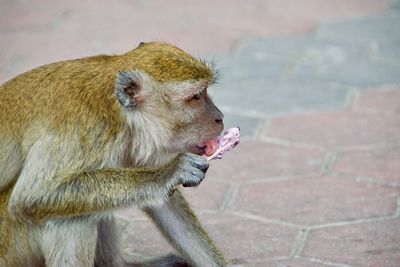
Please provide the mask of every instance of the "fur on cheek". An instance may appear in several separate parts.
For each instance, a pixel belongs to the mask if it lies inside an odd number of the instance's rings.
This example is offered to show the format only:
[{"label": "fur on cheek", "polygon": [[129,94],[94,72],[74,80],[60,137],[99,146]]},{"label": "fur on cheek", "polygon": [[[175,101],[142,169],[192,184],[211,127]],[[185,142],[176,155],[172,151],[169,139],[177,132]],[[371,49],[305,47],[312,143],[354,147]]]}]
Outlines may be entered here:
[{"label": "fur on cheek", "polygon": [[131,130],[132,136],[132,152],[131,156],[135,166],[160,166],[175,156],[168,152],[168,146],[171,142],[172,136],[171,128],[164,118],[152,114],[148,112],[133,111],[129,112],[125,112],[125,115]]}]

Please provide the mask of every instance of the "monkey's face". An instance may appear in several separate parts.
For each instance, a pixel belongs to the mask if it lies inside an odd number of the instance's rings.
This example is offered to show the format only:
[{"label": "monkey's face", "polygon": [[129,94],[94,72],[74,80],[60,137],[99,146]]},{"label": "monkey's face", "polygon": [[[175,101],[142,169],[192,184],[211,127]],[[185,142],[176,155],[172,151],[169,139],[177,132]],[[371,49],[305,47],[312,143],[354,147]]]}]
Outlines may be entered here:
[{"label": "monkey's face", "polygon": [[180,92],[172,92],[164,94],[163,104],[166,112],[171,113],[172,126],[172,139],[169,149],[174,152],[190,152],[201,155],[207,154],[206,141],[213,139],[220,134],[223,129],[223,113],[216,107],[208,94],[207,89],[208,83],[203,81],[194,83],[184,83],[179,86]]},{"label": "monkey's face", "polygon": [[204,154],[207,150],[206,141],[213,139],[223,130],[223,116],[220,110],[216,107],[207,93],[207,88],[215,81],[217,74],[212,65],[207,64],[203,61],[194,58],[182,50],[172,45],[161,43],[147,43],[141,45],[125,56],[135,64],[135,70],[119,72],[116,83],[116,92],[119,102],[128,115],[128,123],[133,125],[132,129],[142,129],[141,133],[135,132],[135,136],[145,136],[140,139],[146,139],[140,149],[147,150],[153,145],[155,151],[165,150],[176,153],[192,152],[198,154]]}]

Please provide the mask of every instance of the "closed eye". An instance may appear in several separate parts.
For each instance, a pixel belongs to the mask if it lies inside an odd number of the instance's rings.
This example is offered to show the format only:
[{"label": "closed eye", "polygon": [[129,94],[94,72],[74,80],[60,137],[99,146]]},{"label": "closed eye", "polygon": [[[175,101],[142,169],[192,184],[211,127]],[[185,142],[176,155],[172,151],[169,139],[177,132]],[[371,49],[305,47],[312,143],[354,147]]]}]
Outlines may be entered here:
[{"label": "closed eye", "polygon": [[203,90],[198,92],[192,96],[193,97],[189,99],[191,100],[200,100],[202,96],[206,94],[207,92],[207,88],[206,88]]},{"label": "closed eye", "polygon": [[200,100],[203,94],[203,92],[198,92],[200,93],[197,93],[191,98],[195,100]]}]

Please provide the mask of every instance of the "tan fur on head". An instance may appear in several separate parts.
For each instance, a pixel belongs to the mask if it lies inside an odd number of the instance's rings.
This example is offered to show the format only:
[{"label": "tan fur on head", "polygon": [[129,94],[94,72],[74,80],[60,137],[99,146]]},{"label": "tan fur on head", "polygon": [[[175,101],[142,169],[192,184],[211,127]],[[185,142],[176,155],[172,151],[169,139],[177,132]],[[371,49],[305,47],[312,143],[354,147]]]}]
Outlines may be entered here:
[{"label": "tan fur on head", "polygon": [[176,82],[205,80],[212,81],[217,78],[215,71],[203,61],[197,59],[193,57],[186,52],[170,44],[154,42],[149,42],[142,45],[124,55],[132,59],[132,61],[137,62],[135,68],[146,71],[148,73],[158,81],[163,82]]}]

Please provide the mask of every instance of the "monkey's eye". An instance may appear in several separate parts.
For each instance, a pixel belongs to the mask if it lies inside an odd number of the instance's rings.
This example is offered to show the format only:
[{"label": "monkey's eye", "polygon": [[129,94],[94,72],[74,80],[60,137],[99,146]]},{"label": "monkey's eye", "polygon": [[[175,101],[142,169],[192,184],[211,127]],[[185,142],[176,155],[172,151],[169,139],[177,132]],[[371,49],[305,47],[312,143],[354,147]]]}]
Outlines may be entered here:
[{"label": "monkey's eye", "polygon": [[197,100],[201,100],[199,99],[203,96],[204,92],[202,91],[200,92],[199,92],[194,95],[193,95],[192,99]]}]

